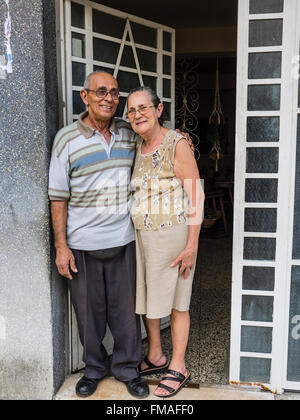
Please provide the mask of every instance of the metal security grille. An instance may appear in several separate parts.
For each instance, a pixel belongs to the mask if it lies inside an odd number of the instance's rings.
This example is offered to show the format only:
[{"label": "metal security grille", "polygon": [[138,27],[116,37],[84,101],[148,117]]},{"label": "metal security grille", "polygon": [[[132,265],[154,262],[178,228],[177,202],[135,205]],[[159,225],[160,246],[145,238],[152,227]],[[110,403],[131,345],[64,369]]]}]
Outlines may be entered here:
[{"label": "metal security grille", "polygon": [[65,46],[66,92],[66,122],[71,124],[85,108],[80,98],[80,94],[86,75],[96,70],[103,70],[112,74],[118,80],[120,91],[120,102],[116,116],[124,118],[126,111],[125,107],[128,94],[131,89],[140,86],[149,86],[155,90],[163,102],[169,126],[174,127],[175,115],[175,31],[172,29],[87,0],[65,1]]},{"label": "metal security grille", "polygon": [[[239,0],[238,47],[237,109],[235,187],[235,198],[233,266],[231,357],[230,380],[238,382],[257,382],[265,385],[273,391],[281,392],[285,388],[288,323],[288,309],[290,281],[289,250],[292,243],[292,228],[289,224],[291,195],[291,189],[294,183],[295,169],[292,178],[290,172],[296,153],[296,141],[295,116],[297,107],[295,103],[296,80],[292,76],[294,55],[299,55],[299,19],[297,23],[298,0]],[[293,389],[300,389],[298,382]]]}]

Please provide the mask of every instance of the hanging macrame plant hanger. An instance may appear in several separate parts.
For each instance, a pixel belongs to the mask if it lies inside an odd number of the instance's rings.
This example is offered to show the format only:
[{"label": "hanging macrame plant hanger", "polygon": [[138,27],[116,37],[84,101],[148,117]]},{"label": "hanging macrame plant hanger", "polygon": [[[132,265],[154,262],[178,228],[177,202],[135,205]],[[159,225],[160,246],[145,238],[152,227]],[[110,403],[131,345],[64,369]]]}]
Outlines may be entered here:
[{"label": "hanging macrame plant hanger", "polygon": [[[215,91],[214,108],[209,118],[209,124],[214,125],[216,129],[214,132],[219,133],[218,125],[224,124],[225,120],[222,110],[221,105],[220,91],[219,80],[219,62],[217,58],[216,71],[216,86]],[[210,158],[216,161],[216,172],[218,172],[218,162],[223,156],[222,150],[220,145],[219,136],[218,134],[213,141],[213,146],[209,154]]]}]

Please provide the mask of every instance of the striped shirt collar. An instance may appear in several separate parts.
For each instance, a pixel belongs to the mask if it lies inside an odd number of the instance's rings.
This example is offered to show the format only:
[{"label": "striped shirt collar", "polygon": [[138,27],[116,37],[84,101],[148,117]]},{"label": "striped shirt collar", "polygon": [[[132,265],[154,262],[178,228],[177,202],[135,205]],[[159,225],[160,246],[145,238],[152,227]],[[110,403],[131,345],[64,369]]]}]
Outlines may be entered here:
[{"label": "striped shirt collar", "polygon": [[[86,138],[90,138],[94,135],[96,130],[92,128],[83,122],[83,119],[87,117],[88,113],[88,111],[86,111],[80,114],[77,122],[77,126],[82,135]],[[117,127],[116,120],[112,118],[110,126],[110,131],[116,133],[114,134],[119,134],[119,131]]]}]

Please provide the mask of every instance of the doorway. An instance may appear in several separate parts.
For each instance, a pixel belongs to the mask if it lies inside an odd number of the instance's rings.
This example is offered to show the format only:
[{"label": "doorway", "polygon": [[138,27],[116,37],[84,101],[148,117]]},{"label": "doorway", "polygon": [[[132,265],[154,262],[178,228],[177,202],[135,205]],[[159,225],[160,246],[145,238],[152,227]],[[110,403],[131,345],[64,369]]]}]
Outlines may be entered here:
[{"label": "doorway", "polygon": [[229,383],[229,370],[232,270],[233,195],[235,156],[236,77],[236,54],[208,53],[195,55],[181,54],[176,56],[176,127],[184,131],[187,127],[196,147],[195,153],[201,178],[204,182],[206,198],[204,219],[199,241],[199,247],[191,305],[191,332],[187,355],[187,362],[197,383],[224,384]]},{"label": "doorway", "polygon": [[[56,0],[60,30],[58,41],[61,54],[61,86],[62,126],[76,119],[81,104],[77,101],[80,88],[78,80],[97,67],[109,69],[113,74],[118,66],[134,82],[156,83],[157,91],[165,103],[169,116],[169,125],[175,128],[175,77],[176,61],[183,59],[212,59],[213,64],[219,58],[220,76],[225,58],[237,59],[236,147],[233,243],[225,242],[224,230],[230,239],[230,223],[230,190],[222,187],[224,211],[229,222],[226,231],[220,197],[211,197],[211,208],[219,215],[213,227],[203,231],[200,241],[205,241],[203,249],[208,251],[210,259],[198,260],[200,287],[193,289],[204,306],[197,304],[196,297],[192,303],[196,316],[201,315],[198,330],[191,332],[190,351],[193,363],[197,358],[199,365],[216,366],[209,377],[203,374],[198,381],[213,382],[228,381],[228,376],[219,373],[228,371],[228,337],[230,333],[230,381],[260,383],[277,392],[287,389],[300,390],[299,359],[299,337],[293,333],[299,315],[297,290],[299,258],[297,237],[299,229],[299,204],[294,194],[298,187],[298,174],[296,164],[299,112],[299,79],[298,75],[300,28],[299,24],[300,0],[213,0],[209,2],[186,0],[183,7],[181,2],[154,0],[149,5],[135,0],[128,2],[121,0]],[[218,181],[215,173],[225,169],[227,159],[225,142],[222,159],[218,159],[218,171],[209,169],[213,160],[203,150],[199,162],[209,162],[206,174],[209,180]],[[93,15],[93,9],[112,16],[100,26],[109,32],[105,34],[97,33],[97,19]],[[204,358],[194,356],[192,341],[196,340],[196,353],[201,350],[200,335],[209,340],[202,342]],[[216,344],[223,344],[223,362],[216,365]],[[106,48],[106,56],[99,56],[99,39],[104,47],[114,43],[114,53]],[[201,117],[201,136],[207,139],[207,115]],[[128,55],[123,63],[118,59],[128,46],[132,48],[133,58]],[[72,17],[71,2],[84,12]],[[221,284],[225,300],[221,304],[218,293]],[[218,315],[215,324],[220,329],[213,329],[212,313]],[[229,307],[231,275],[232,262],[232,277],[231,312]],[[232,328],[222,336],[229,321],[231,315]],[[120,29],[120,19],[123,26],[122,35],[110,32]],[[133,22],[134,31],[128,28],[127,20]],[[125,104],[126,92],[122,92],[121,103]],[[208,76],[215,80],[215,68]],[[205,285],[200,279],[214,279]],[[125,24],[129,30],[123,40]],[[217,275],[212,271],[218,267],[222,267]],[[202,72],[208,64],[201,62]],[[281,220],[288,220],[288,227],[284,224]],[[156,40],[156,45],[145,44]],[[205,80],[205,74],[201,74],[201,81]],[[217,254],[221,248],[226,252]],[[123,116],[124,108],[118,111]],[[292,253],[293,241],[296,248]],[[204,143],[200,140],[200,150]]]},{"label": "doorway", "polygon": [[[176,54],[176,112],[175,116],[176,128],[188,132],[193,139],[196,157],[200,175],[204,182],[206,198],[205,217],[199,240],[199,248],[190,309],[191,327],[186,356],[187,366],[191,372],[194,384],[229,384],[230,337],[231,323],[232,251],[233,215],[233,197],[235,145],[236,83],[236,56],[232,54],[212,53],[214,54]],[[219,95],[222,115],[220,125],[214,126],[211,116],[214,111],[216,94]],[[164,351],[170,356],[172,348],[170,327],[162,331],[162,340]],[[220,153],[218,161],[214,152],[215,141],[219,141]],[[147,341],[144,342],[144,352],[147,352]],[[160,376],[153,376],[152,379],[157,381]],[[214,133],[217,128],[218,134]]]},{"label": "doorway", "polygon": [[[85,76],[93,70],[102,69],[116,76],[121,88],[121,99],[117,117],[124,117],[126,97],[131,88],[143,84],[155,88],[162,99],[168,116],[168,125],[189,132],[195,143],[195,152],[200,172],[210,197],[207,213],[208,224],[214,220],[214,224],[202,230],[191,307],[191,331],[187,354],[188,366],[196,383],[229,383],[229,363],[232,247],[232,189],[227,188],[233,180],[234,156],[235,100],[236,18],[237,1],[219,2],[217,9],[202,2],[189,1],[183,13],[169,13],[174,7],[174,2],[154,2],[147,14],[139,1],[128,4],[120,1],[61,0],[61,6],[65,25],[62,62],[65,73],[62,90],[66,106],[64,110],[64,124],[72,123],[83,110],[79,94]],[[209,134],[209,118],[213,110],[216,88],[217,62],[219,79],[219,90],[224,118],[222,133],[220,159],[210,157],[214,144]],[[198,81],[189,93],[189,104],[195,105],[191,113],[196,122],[194,126],[186,120],[184,125],[180,113],[183,87],[180,81],[183,73],[187,72],[185,80],[190,80],[192,70]],[[81,351],[74,315],[71,310],[70,320],[72,372],[82,368]],[[167,326],[162,333],[166,353],[171,354],[170,330]],[[108,337],[106,345],[111,348],[111,341]],[[224,42],[224,33],[228,38],[228,42]],[[175,34],[178,42],[175,47]],[[144,345],[146,353],[147,341]]]}]

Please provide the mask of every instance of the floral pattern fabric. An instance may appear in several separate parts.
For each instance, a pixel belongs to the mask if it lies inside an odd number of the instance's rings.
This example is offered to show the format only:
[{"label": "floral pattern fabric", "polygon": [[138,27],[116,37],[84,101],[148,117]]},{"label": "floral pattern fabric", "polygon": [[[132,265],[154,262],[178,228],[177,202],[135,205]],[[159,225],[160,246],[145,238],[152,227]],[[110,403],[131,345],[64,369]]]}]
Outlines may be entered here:
[{"label": "floral pattern fabric", "polygon": [[183,224],[187,222],[188,198],[180,180],[175,176],[174,169],[174,163],[175,149],[179,140],[183,139],[182,135],[173,130],[169,130],[160,146],[153,152],[145,154],[140,153],[143,140],[140,136],[137,140],[137,147],[135,164],[131,182],[131,186],[133,193],[133,202],[131,208],[131,215],[134,225],[137,230],[157,230],[171,227],[179,224]]}]

